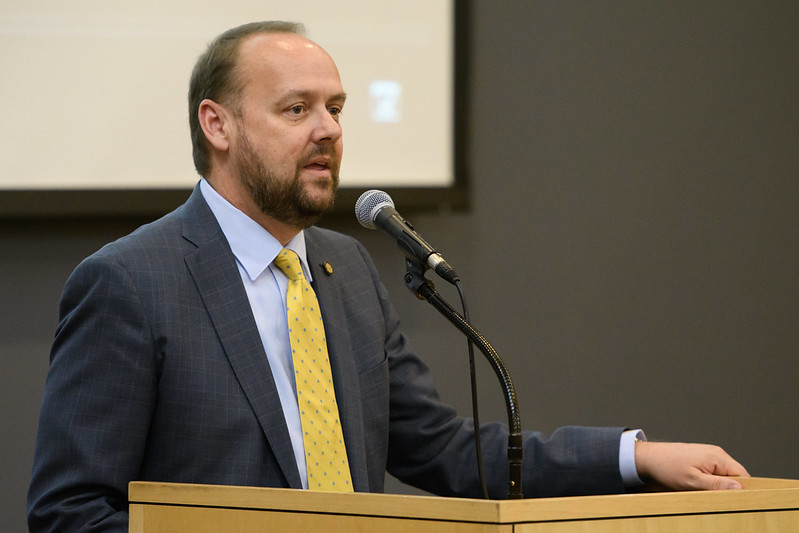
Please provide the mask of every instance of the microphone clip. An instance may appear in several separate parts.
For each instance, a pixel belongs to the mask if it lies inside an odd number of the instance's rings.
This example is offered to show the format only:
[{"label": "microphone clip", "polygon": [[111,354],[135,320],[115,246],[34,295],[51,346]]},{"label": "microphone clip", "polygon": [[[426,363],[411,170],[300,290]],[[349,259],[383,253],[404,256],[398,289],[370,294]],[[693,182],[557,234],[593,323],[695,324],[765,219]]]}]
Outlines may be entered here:
[{"label": "microphone clip", "polygon": [[406,258],[406,273],[404,277],[405,286],[420,300],[427,299],[422,295],[422,291],[435,290],[434,284],[428,279],[424,275],[428,267],[416,259]]}]

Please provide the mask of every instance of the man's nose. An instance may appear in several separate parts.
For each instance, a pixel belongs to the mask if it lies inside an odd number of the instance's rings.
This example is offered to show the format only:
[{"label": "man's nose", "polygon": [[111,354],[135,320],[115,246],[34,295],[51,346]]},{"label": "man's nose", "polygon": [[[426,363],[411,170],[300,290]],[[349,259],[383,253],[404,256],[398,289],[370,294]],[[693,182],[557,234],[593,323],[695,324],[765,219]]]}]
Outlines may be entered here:
[{"label": "man's nose", "polygon": [[324,112],[320,112],[317,116],[314,133],[314,142],[319,143],[335,143],[342,136],[342,129],[337,117],[333,115],[325,107]]}]

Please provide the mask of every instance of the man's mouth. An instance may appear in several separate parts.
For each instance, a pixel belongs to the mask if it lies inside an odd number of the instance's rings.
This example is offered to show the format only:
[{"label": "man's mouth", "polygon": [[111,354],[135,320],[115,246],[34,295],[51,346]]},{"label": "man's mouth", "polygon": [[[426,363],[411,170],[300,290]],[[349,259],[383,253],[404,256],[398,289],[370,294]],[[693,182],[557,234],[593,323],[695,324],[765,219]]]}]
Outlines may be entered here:
[{"label": "man's mouth", "polygon": [[320,155],[318,154],[308,159],[303,166],[304,169],[315,173],[323,173],[327,174],[333,172],[334,161],[332,157],[328,155]]}]

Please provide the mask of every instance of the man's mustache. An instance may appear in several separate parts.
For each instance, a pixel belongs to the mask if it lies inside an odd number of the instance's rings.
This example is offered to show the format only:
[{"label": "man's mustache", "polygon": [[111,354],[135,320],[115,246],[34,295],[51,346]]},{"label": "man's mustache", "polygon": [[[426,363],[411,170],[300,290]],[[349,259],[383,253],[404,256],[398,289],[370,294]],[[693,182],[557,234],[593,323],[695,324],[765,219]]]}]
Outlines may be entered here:
[{"label": "man's mustache", "polygon": [[316,146],[308,152],[310,153],[303,156],[298,165],[301,168],[311,163],[316,158],[322,156],[330,158],[330,164],[331,168],[337,168],[339,165],[339,160],[336,153],[335,147],[331,146]]}]

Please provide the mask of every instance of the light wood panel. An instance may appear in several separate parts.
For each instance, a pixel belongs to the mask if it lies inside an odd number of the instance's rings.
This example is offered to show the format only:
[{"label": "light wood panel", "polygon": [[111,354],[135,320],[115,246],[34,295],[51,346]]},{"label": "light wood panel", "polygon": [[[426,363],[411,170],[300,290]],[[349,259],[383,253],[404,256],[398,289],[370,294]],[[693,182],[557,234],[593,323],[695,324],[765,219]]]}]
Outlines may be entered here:
[{"label": "light wood panel", "polygon": [[130,487],[130,531],[135,533],[248,531],[259,530],[289,531],[293,528],[330,533],[365,531],[429,533],[532,533],[642,531],[653,533],[707,531],[711,530],[772,532],[799,531],[799,481],[756,478],[743,478],[744,491],[677,492],[501,501],[358,493],[343,494],[283,489],[133,482]]}]

